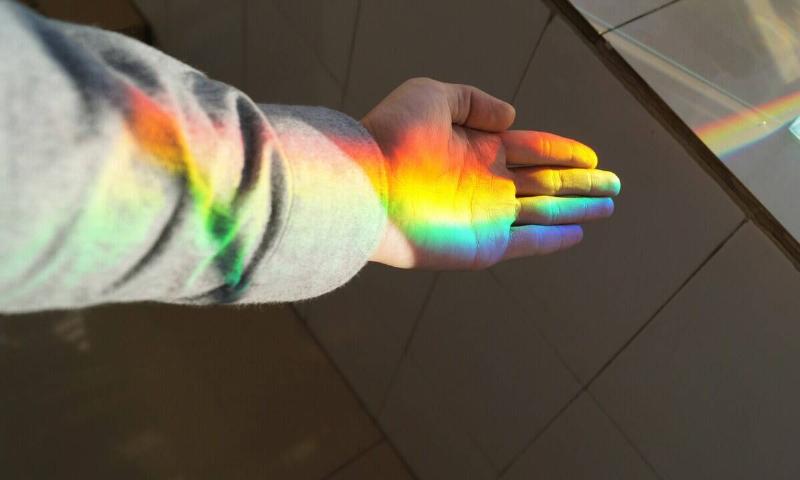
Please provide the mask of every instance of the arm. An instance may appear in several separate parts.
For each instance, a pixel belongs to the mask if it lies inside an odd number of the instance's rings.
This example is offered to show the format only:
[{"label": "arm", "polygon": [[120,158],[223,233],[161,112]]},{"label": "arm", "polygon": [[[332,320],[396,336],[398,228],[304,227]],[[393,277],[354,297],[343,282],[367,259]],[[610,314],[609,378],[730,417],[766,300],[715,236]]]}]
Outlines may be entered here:
[{"label": "arm", "polygon": [[342,114],[314,107],[258,106],[241,93],[139,43],[109,32],[45,20],[18,6],[0,0],[0,52],[7,61],[0,63],[0,92],[5,102],[0,121],[0,309],[20,311],[138,300],[197,303],[289,301],[316,296],[345,283],[370,259],[402,268],[480,269],[514,257],[546,254],[570,248],[582,240],[582,223],[610,216],[620,184],[614,173],[597,170],[597,155],[583,144],[544,132],[508,131],[516,114],[511,106],[473,87],[412,78],[393,92],[359,123]]},{"label": "arm", "polygon": [[287,301],[319,295],[344,283],[360,269],[377,246],[385,226],[385,181],[380,152],[368,133],[350,117],[323,108],[259,106],[237,90],[206,78],[203,74],[144,45],[114,33],[48,20],[9,2],[0,2],[0,92],[4,101],[0,116],[0,310],[12,311],[74,307],[106,302],[146,300],[193,303]]}]

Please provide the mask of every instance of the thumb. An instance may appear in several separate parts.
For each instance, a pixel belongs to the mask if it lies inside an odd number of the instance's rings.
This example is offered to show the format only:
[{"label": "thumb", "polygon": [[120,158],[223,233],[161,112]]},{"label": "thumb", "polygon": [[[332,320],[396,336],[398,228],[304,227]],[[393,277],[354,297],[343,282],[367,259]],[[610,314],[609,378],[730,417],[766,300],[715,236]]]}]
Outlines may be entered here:
[{"label": "thumb", "polygon": [[515,111],[513,106],[473,86],[443,83],[453,123],[457,125],[490,132],[500,132],[509,128],[515,119]]}]

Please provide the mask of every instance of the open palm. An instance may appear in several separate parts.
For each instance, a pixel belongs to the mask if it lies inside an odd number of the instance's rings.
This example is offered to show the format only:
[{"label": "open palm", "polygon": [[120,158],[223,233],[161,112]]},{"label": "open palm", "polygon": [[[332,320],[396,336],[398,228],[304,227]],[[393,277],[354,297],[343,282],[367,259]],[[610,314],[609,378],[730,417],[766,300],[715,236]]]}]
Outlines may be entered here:
[{"label": "open palm", "polygon": [[472,269],[485,268],[505,259],[528,255],[551,253],[577,244],[582,238],[580,223],[608,216],[614,211],[611,197],[619,192],[619,181],[613,173],[596,170],[597,158],[592,150],[577,142],[543,132],[507,131],[514,119],[514,109],[509,105],[473,87],[447,84],[428,79],[414,79],[403,83],[361,121],[377,140],[385,158],[388,192],[387,210],[390,221],[383,240],[372,260],[400,267],[451,269]]}]

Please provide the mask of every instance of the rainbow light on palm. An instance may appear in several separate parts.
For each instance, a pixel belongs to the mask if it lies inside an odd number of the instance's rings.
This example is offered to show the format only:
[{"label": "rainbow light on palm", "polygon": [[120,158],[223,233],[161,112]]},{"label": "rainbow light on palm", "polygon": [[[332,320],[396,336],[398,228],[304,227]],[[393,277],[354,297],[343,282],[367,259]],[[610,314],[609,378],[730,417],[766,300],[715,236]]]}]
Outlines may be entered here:
[{"label": "rainbow light on palm", "polygon": [[[386,174],[388,178],[384,179],[374,160],[370,160],[369,152],[356,149],[345,139],[331,139],[363,168],[377,192],[388,188],[387,194],[382,197],[388,220],[406,236],[411,244],[424,247],[427,255],[442,259],[475,256],[477,264],[492,262],[485,257],[497,259],[506,247],[508,231],[515,220],[517,206],[513,181],[499,169],[492,166],[495,162],[501,163],[505,159],[498,155],[499,137],[493,148],[488,146],[483,156],[471,155],[463,139],[449,130],[441,131],[421,126],[404,132],[398,142],[386,154]],[[434,145],[446,145],[454,150],[435,151]],[[431,138],[443,134],[447,139]],[[403,158],[400,162],[393,162],[391,158]]]}]

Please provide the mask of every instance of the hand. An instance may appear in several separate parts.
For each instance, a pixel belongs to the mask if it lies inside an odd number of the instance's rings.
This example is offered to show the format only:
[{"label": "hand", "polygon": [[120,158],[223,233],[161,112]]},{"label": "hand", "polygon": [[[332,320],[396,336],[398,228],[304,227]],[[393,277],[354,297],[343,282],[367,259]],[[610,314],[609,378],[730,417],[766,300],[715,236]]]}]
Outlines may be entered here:
[{"label": "hand", "polygon": [[568,248],[580,242],[583,235],[580,223],[610,216],[614,210],[611,198],[619,192],[621,182],[613,173],[595,169],[598,159],[591,149],[577,142],[547,133],[527,131],[507,131],[516,114],[512,106],[473,87],[443,83],[428,79],[412,79],[401,85],[362,119],[362,123],[377,141],[384,155],[388,181],[388,224],[382,240],[371,260],[402,268],[481,269],[510,258],[550,253]]}]

